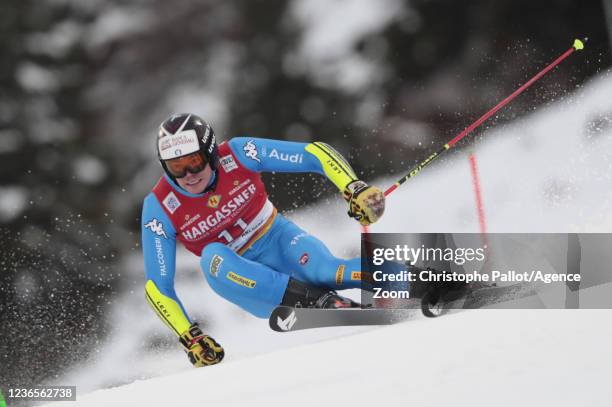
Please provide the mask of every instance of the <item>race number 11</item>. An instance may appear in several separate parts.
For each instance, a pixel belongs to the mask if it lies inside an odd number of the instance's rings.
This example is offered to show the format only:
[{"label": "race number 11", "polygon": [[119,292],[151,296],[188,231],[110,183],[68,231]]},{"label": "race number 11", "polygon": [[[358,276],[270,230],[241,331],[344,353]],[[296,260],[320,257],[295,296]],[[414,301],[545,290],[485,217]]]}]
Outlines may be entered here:
[{"label": "race number 11", "polygon": [[[234,240],[233,238],[227,230],[223,230],[218,236],[223,238],[229,243]],[[241,228],[243,231],[247,229],[247,225],[240,217],[235,224],[232,226],[237,226]]]}]

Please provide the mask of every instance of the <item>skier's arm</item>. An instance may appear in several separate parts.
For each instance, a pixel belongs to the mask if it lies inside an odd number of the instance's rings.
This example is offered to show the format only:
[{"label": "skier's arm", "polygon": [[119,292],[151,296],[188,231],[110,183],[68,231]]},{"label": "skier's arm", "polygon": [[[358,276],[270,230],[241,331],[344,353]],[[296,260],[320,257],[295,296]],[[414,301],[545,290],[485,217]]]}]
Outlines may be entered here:
[{"label": "skier's arm", "polygon": [[203,334],[197,323],[191,321],[188,316],[174,289],[175,264],[176,256],[176,233],[175,229],[153,194],[149,194],[145,200],[142,213],[142,241],[145,264],[145,293],[147,301],[163,322],[176,334],[184,348],[191,363],[197,367],[211,365],[221,362],[224,356],[224,350],[212,337]]},{"label": "skier's arm", "polygon": [[163,322],[179,337],[183,332],[188,331],[192,324],[177,295],[174,288],[176,245],[176,233],[172,224],[153,194],[149,194],[144,201],[141,224],[142,236],[142,244],[145,267],[145,293],[147,301]]},{"label": "skier's arm", "polygon": [[358,179],[354,171],[342,155],[326,143],[320,142],[306,143],[257,138],[236,137],[229,141],[230,147],[242,165],[256,172],[294,172],[298,173],[311,172],[318,173],[327,177],[342,192],[348,184]]},{"label": "skier's arm", "polygon": [[[384,211],[384,195],[378,187],[370,186],[363,181],[359,180],[354,171],[342,155],[326,143],[320,142],[305,143],[256,138],[237,137],[229,141],[230,148],[241,164],[253,171],[260,172],[314,172],[326,176],[342,193],[344,198],[349,204],[349,216],[356,218],[363,225],[368,225],[377,221],[382,215]],[[223,165],[223,156],[220,161]]]}]

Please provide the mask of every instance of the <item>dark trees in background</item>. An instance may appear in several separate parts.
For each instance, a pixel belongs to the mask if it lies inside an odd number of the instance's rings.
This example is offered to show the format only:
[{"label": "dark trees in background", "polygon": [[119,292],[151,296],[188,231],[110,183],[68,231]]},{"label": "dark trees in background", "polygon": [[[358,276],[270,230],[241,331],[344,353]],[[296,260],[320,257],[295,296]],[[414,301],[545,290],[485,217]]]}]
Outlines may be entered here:
[{"label": "dark trees in background", "polygon": [[75,12],[70,7],[32,1],[14,1],[0,5],[0,47],[2,54],[0,65],[0,181],[0,322],[0,380],[4,385],[37,384],[88,354],[100,340],[93,332],[101,332],[104,325],[103,310],[107,303],[116,271],[111,266],[120,254],[112,239],[113,227],[108,212],[110,194],[117,188],[110,165],[104,162],[110,147],[91,137],[88,128],[93,113],[82,103],[83,93],[96,70],[79,40],[62,43],[62,38],[75,36],[95,16]]}]

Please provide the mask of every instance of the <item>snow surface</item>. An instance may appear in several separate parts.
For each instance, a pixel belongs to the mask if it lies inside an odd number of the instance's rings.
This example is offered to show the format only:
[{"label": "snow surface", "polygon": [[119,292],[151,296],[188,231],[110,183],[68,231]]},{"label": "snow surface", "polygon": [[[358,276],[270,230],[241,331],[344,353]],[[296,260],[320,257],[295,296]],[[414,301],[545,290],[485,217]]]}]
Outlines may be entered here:
[{"label": "snow surface", "polygon": [[[572,405],[610,405],[611,310],[552,311],[498,310],[461,312],[436,320],[421,319],[385,328],[336,328],[284,334],[271,333],[266,322],[252,317],[212,293],[198,269],[198,259],[182,251],[178,257],[177,291],[193,318],[207,321],[205,329],[227,349],[227,359],[217,367],[193,370],[171,335],[144,303],[142,283],[142,259],[136,255],[124,264],[136,283],[117,303],[113,314],[114,332],[89,361],[57,381],[78,385],[79,401],[69,406],[128,405],[176,405],[178,401],[189,400],[199,405],[264,405],[285,404],[306,405],[342,402],[379,403],[416,402],[420,405]],[[611,204],[612,145],[612,79],[607,72],[569,96],[508,125],[496,127],[464,142],[478,159],[489,232],[609,232],[612,228]],[[478,225],[466,148],[450,152],[390,196],[385,217],[371,230],[377,232],[478,232]],[[359,227],[344,215],[346,208],[340,198],[333,203],[316,204],[290,216],[294,221],[323,240],[338,257],[358,255]],[[394,177],[375,180],[376,184],[387,186],[395,181]],[[84,394],[96,389],[132,382],[125,386]]]},{"label": "snow surface", "polygon": [[612,398],[612,390],[610,386],[612,349],[609,345],[612,332],[608,311],[554,310],[525,311],[509,310],[478,310],[458,313],[436,320],[422,319],[379,329],[365,333],[223,363],[212,368],[190,369],[180,373],[79,396],[77,402],[54,403],[53,406],[172,406],[177,405],[220,406],[301,406],[346,405],[491,406],[549,405],[554,406],[608,406]]}]

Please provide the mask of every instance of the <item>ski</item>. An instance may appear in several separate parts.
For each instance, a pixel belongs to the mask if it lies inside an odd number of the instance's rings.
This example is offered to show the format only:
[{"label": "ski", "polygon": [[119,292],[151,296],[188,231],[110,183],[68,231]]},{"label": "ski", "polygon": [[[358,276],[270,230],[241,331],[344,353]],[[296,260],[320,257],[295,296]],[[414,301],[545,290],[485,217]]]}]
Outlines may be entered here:
[{"label": "ski", "polygon": [[278,306],[273,311],[269,319],[269,325],[272,330],[279,332],[287,332],[307,329],[340,326],[383,325],[390,325],[408,319],[410,315],[414,315],[414,310],[408,309],[357,308],[333,309],[294,308],[286,306]]},{"label": "ski", "polygon": [[[317,328],[348,326],[389,325],[413,318],[416,314],[414,308],[400,309],[376,308],[317,309],[309,308],[294,308],[286,306],[277,306],[273,311],[269,319],[269,325],[272,330],[279,332],[286,332]],[[532,287],[524,284],[516,284],[507,286],[486,286],[473,289],[462,290],[445,294],[442,299],[430,304],[428,295],[423,297],[421,303],[421,312],[428,317],[437,317],[446,313],[452,309],[476,309],[531,296],[536,294]]]},{"label": "ski", "polygon": [[424,315],[428,317],[437,317],[445,313],[451,309],[478,309],[493,305],[537,295],[536,291],[529,285],[520,283],[504,286],[490,286],[488,285],[477,288],[469,288],[450,293],[442,294],[442,300],[430,301],[430,295],[425,295],[421,301],[421,309]]}]

